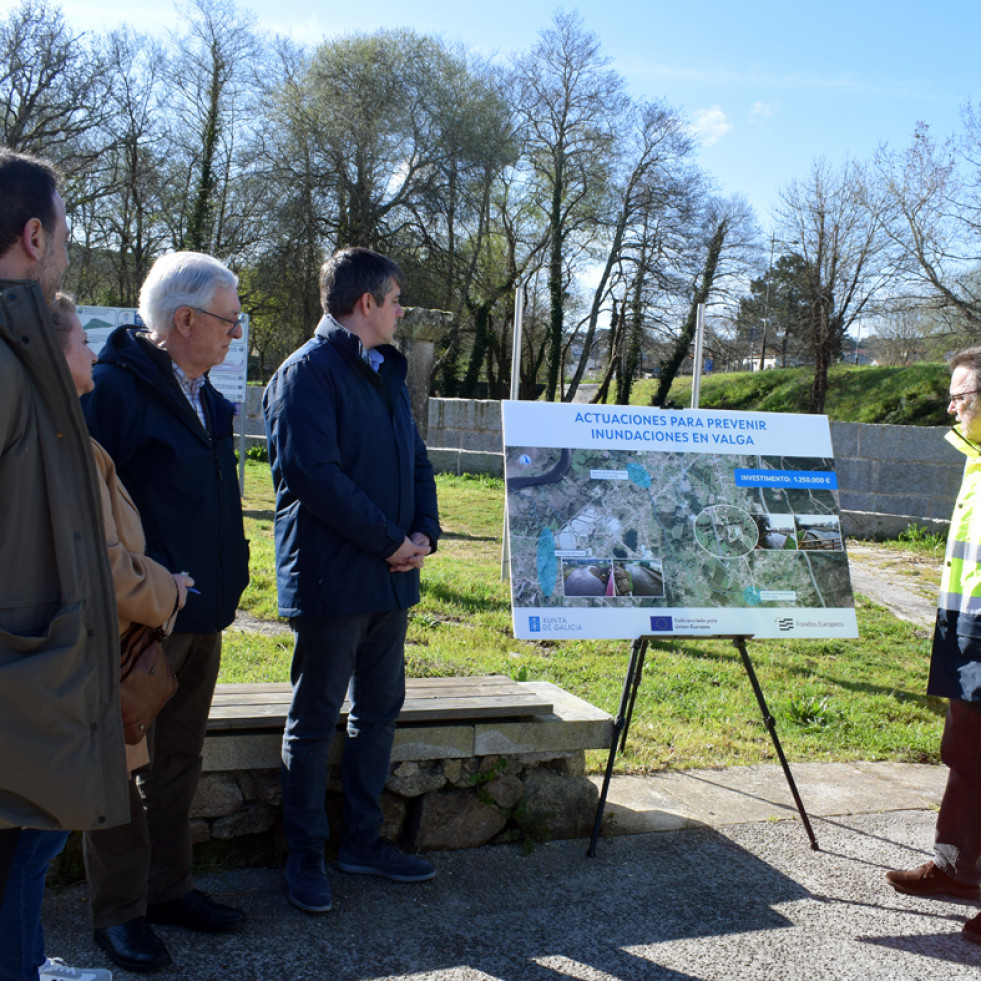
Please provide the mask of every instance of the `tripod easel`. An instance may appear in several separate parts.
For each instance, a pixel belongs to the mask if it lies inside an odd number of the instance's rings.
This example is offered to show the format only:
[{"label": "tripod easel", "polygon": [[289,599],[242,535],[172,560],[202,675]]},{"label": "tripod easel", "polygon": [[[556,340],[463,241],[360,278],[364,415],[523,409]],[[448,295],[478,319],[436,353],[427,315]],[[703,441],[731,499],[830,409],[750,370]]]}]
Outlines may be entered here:
[{"label": "tripod easel", "polygon": [[[641,636],[633,641],[630,660],[613,733],[611,745],[587,856],[595,857],[597,844],[601,829],[605,806],[619,742],[619,750],[623,752],[639,686],[641,682],[646,653],[651,640],[656,638]],[[766,727],[769,732],[794,800],[810,842],[812,850],[820,850],[776,732],[775,721],[769,711],[746,647],[746,642],[752,635],[729,636],[738,651],[752,686]],[[672,639],[694,639],[672,635]]]}]

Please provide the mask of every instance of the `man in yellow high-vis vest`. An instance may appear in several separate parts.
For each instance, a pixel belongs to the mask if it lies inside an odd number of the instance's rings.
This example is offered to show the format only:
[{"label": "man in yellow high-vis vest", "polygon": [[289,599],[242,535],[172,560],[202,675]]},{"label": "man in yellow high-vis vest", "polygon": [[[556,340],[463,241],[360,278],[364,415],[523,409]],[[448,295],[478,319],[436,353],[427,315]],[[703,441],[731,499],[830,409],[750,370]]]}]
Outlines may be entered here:
[{"label": "man in yellow high-vis vest", "polygon": [[[886,879],[899,892],[915,895],[978,899],[981,880],[981,346],[959,352],[951,361],[950,399],[948,409],[958,421],[946,438],[966,456],[964,475],[953,513],[948,540],[933,643],[928,693],[950,699],[941,745],[941,757],[950,772],[937,821],[933,859],[915,870],[887,872]],[[966,923],[961,934],[972,942],[981,943],[981,913]]]}]

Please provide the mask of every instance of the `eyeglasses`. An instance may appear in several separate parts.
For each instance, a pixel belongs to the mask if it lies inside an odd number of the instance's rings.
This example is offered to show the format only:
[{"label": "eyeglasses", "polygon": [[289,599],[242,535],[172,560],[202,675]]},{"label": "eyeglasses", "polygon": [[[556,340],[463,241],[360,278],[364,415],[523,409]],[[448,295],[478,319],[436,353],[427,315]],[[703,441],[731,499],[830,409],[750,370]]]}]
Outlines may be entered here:
[{"label": "eyeglasses", "polygon": [[241,313],[234,319],[230,319],[200,308],[192,307],[190,308],[200,314],[208,315],[218,320],[226,323],[232,325],[233,329],[238,328],[243,322],[245,314]]},{"label": "eyeglasses", "polygon": [[955,393],[949,393],[949,404],[952,404],[956,406],[964,403],[971,396],[981,393],[981,390],[972,390],[967,392]]}]

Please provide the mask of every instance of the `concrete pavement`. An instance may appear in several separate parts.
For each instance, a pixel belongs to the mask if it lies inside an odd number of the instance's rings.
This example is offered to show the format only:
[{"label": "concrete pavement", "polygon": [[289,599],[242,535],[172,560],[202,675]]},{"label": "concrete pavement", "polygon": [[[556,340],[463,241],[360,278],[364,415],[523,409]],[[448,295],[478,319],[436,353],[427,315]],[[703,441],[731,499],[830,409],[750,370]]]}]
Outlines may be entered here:
[{"label": "concrete pavement", "polygon": [[[158,928],[177,963],[154,977],[187,981],[321,981],[554,981],[778,979],[977,979],[981,965],[981,948],[959,937],[960,926],[981,909],[981,903],[902,897],[882,880],[888,868],[916,866],[927,859],[945,770],[925,765],[863,764],[795,764],[793,771],[822,850],[811,851],[779,766],[614,778],[609,811],[618,834],[601,839],[596,859],[585,858],[586,841],[539,843],[526,857],[516,845],[432,855],[439,872],[430,883],[404,885],[329,871],[335,894],[335,910],[320,916],[302,914],[287,903],[281,869],[237,870],[203,876],[199,884],[217,898],[246,908],[250,923],[240,935],[211,937],[173,928]],[[75,886],[47,896],[44,917],[49,953],[77,965],[108,965],[93,945],[87,921],[85,886]],[[140,977],[117,969],[117,981]]]}]

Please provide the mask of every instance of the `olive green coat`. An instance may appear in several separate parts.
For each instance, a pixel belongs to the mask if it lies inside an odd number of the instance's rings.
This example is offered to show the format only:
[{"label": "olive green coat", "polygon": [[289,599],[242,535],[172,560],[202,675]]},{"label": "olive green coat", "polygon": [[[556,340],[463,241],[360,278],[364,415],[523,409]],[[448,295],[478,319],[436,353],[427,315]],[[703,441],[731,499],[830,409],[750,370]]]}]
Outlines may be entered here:
[{"label": "olive green coat", "polygon": [[115,600],[106,553],[99,491],[88,435],[75,390],[38,284],[0,281],[0,827],[83,829],[107,827],[129,821],[127,779],[118,692],[119,657]]}]

